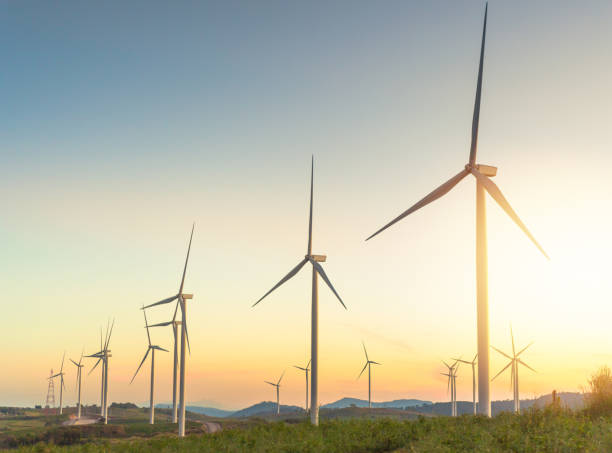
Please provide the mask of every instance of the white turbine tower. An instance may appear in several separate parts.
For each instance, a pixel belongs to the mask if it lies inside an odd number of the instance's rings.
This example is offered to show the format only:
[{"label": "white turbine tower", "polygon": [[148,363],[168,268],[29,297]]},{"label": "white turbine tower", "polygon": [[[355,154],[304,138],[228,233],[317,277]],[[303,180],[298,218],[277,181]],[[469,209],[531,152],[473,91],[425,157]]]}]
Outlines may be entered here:
[{"label": "white turbine tower", "polygon": [[108,385],[109,363],[109,358],[112,357],[108,348],[114,325],[114,318],[109,330],[109,324],[107,324],[106,338],[102,344],[101,350],[96,353],[86,356],[92,358],[98,358],[97,362],[91,370],[89,374],[96,368],[98,364],[102,363],[102,379],[101,402],[101,415],[104,420],[104,424],[108,424]]},{"label": "white turbine tower", "polygon": [[451,416],[455,417],[457,416],[456,395],[456,380],[458,365],[457,360],[452,366],[447,363],[443,361],[444,365],[448,368],[448,373],[440,373],[443,375],[448,377],[447,391],[450,390],[451,400]]},{"label": "white turbine tower", "polygon": [[476,266],[477,300],[477,350],[479,358],[478,367],[478,412],[489,417],[491,413],[489,373],[489,336],[487,238],[486,205],[485,195],[487,191],[506,213],[521,229],[544,255],[549,258],[510,205],[498,187],[490,178],[496,175],[497,167],[477,164],[476,161],[482,82],[487,16],[487,6],[485,11],[477,85],[473,117],[471,143],[469,161],[461,171],[427,195],[407,210],[366,239],[370,239],[412,213],[445,195],[470,173],[476,180]]},{"label": "white turbine tower", "polygon": [[308,413],[309,403],[309,378],[308,380],[310,368],[309,370],[311,361],[309,360],[308,364],[304,367],[296,366],[294,364],[294,367],[305,372],[306,395],[305,406],[305,412]]},{"label": "white turbine tower", "polygon": [[154,425],[154,386],[155,378],[154,380],[155,360],[155,351],[158,350],[168,352],[167,350],[156,345],[152,345],[150,337],[149,328],[146,316],[146,312],[143,308],[143,313],[145,322],[145,326],[147,334],[148,343],[148,347],[146,352],[135,373],[130,383],[131,384],[134,380],[140,369],[150,353],[151,353],[151,364],[150,387],[150,410],[149,423]]},{"label": "white turbine tower", "polygon": [[366,348],[364,343],[362,342],[363,347],[366,359],[366,362],[363,368],[359,374],[357,378],[358,380],[367,367],[368,369],[368,406],[371,410],[372,405],[371,402],[371,365],[373,364],[377,365],[381,365],[380,363],[370,360],[368,356]]},{"label": "white turbine tower", "polygon": [[270,382],[268,381],[263,381],[266,383],[276,388],[276,392],[277,410],[277,416],[279,416],[280,412],[280,397],[279,395],[280,383],[285,373],[285,371],[283,371],[283,372],[277,383]]},{"label": "white turbine tower", "polygon": [[477,414],[476,391],[476,374],[475,367],[477,363],[477,358],[478,354],[476,354],[471,362],[466,361],[461,359],[452,359],[458,362],[459,362],[471,365],[472,369],[473,393],[473,414],[475,415]]},{"label": "white turbine tower", "polygon": [[326,255],[312,255],[312,223],[313,201],[313,175],[314,157],[311,163],[311,183],[309,224],[307,253],[303,259],[284,277],[270,290],[253,305],[255,306],[276,289],[293,277],[299,272],[306,263],[310,263],[313,267],[312,272],[312,303],[311,336],[311,358],[312,362],[311,377],[311,401],[310,408],[311,423],[316,426],[319,422],[318,385],[318,276],[320,276],[340,302],[346,310],[345,305],[328,278],[320,263],[326,261]]},{"label": "white turbine tower", "polygon": [[510,362],[496,375],[490,380],[492,381],[505,371],[507,368],[511,367],[511,386],[513,390],[514,410],[516,413],[520,413],[519,383],[518,374],[519,363],[534,372],[536,371],[519,358],[519,357],[523,352],[533,344],[533,342],[529,344],[517,353],[515,352],[515,348],[513,335],[511,327],[512,355],[511,356],[492,346],[492,348],[510,360]]},{"label": "white turbine tower", "polygon": [[77,418],[80,419],[81,417],[81,393],[82,373],[82,369],[85,365],[82,365],[83,353],[82,353],[78,363],[71,359],[70,360],[77,368],[77,393],[78,397],[77,408]]},{"label": "white turbine tower", "polygon": [[64,353],[61,365],[60,372],[56,374],[51,376],[51,379],[58,377],[60,378],[60,390],[59,411],[59,415],[62,415],[63,411],[63,389],[65,388],[64,381],[64,377],[65,373],[63,371],[63,367],[65,356],[65,351]]},{"label": "white turbine tower", "polygon": [[[173,324],[175,330],[177,325],[176,318],[179,306],[181,309],[181,319],[180,323],[181,329],[180,366],[178,425],[178,433],[179,437],[185,437],[185,414],[186,410],[185,403],[185,386],[186,348],[190,349],[187,328],[187,324],[186,301],[193,298],[193,294],[187,294],[183,293],[186,271],[189,258],[195,224],[193,224],[188,247],[184,268],[178,293],[175,295],[144,307],[143,310],[151,307],[170,303],[176,300],[177,301],[172,322],[159,324],[155,326]],[[174,372],[176,377],[177,362],[176,357],[176,329],[175,332],[175,355]],[[173,406],[176,407],[176,390],[174,390],[174,402]],[[176,389],[176,384],[173,388]]]}]

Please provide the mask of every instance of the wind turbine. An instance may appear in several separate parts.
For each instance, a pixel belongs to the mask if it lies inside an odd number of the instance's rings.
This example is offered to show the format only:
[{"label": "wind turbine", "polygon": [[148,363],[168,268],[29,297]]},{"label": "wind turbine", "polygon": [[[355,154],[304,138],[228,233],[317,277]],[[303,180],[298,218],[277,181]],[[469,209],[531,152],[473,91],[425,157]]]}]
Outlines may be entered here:
[{"label": "wind turbine", "polygon": [[369,359],[366,348],[364,343],[362,342],[363,347],[366,358],[366,362],[357,379],[359,379],[367,367],[368,369],[368,406],[371,410],[372,405],[371,402],[371,365],[373,364],[377,365],[381,365],[380,363],[373,361],[369,360]]},{"label": "wind turbine", "polygon": [[114,325],[114,318],[109,330],[109,324],[107,323],[106,337],[102,345],[101,350],[85,357],[98,358],[98,360],[92,369],[91,368],[89,375],[96,368],[99,363],[102,363],[102,379],[101,402],[101,415],[104,419],[104,424],[108,424],[108,388],[109,358],[112,357],[108,348]]},{"label": "wind turbine", "polygon": [[51,376],[51,380],[52,379],[56,377],[60,377],[60,392],[59,411],[59,415],[62,415],[63,409],[63,389],[65,388],[64,381],[64,377],[65,373],[63,371],[63,367],[65,356],[65,351],[64,353],[61,365],[60,372],[56,374]]},{"label": "wind turbine", "polygon": [[305,412],[308,413],[308,385],[309,385],[308,381],[308,377],[310,369],[309,368],[311,362],[310,359],[306,367],[295,366],[294,364],[294,367],[305,372],[306,390],[306,391]]},{"label": "wind turbine", "polygon": [[314,156],[311,162],[311,180],[309,224],[307,253],[303,259],[284,277],[270,290],[265,295],[252,305],[254,307],[272,292],[297,274],[306,263],[310,262],[313,267],[312,274],[312,304],[311,337],[311,358],[312,362],[311,379],[311,423],[316,426],[319,422],[318,387],[318,277],[319,274],[345,309],[346,307],[342,300],[332,285],[320,263],[326,261],[326,255],[312,255],[312,222],[313,200],[313,180]]},{"label": "wind turbine", "polygon": [[490,416],[491,412],[489,380],[489,326],[488,303],[488,280],[486,217],[485,190],[496,201],[507,214],[523,231],[547,259],[548,256],[520,219],[497,186],[490,178],[496,175],[497,167],[476,164],[476,160],[482,81],[487,15],[488,4],[485,10],[480,59],[472,127],[471,143],[469,160],[464,169],[430,193],[407,210],[366,239],[370,239],[412,213],[441,197],[447,193],[470,173],[476,178],[476,270],[477,292],[477,328],[478,346],[477,350],[479,358],[478,369],[478,386],[479,402],[478,409],[479,413]]},{"label": "wind turbine", "polygon": [[180,305],[182,318],[180,322],[181,330],[180,365],[178,430],[179,437],[185,437],[185,389],[186,345],[190,350],[187,326],[186,301],[193,298],[193,294],[187,294],[183,293],[186,271],[189,258],[195,224],[193,224],[191,233],[183,272],[178,292],[177,294],[147,306],[143,307],[143,310],[154,306],[166,304],[177,301],[172,322],[157,324],[154,326],[167,325],[172,324],[175,330],[175,349],[174,372],[173,397],[173,412],[176,412],[176,390],[177,360],[177,325],[180,323],[176,321],[177,312]]},{"label": "wind turbine", "polygon": [[81,417],[81,389],[82,373],[82,369],[85,365],[82,365],[83,353],[82,353],[78,363],[71,359],[70,360],[77,368],[77,386],[78,390],[77,395],[78,393],[77,414],[77,418],[80,419]]},{"label": "wind turbine", "polygon": [[450,390],[451,396],[451,416],[455,417],[457,416],[456,395],[456,378],[458,366],[457,360],[452,366],[447,363],[443,361],[444,365],[448,368],[448,373],[440,373],[448,377],[447,391]]},{"label": "wind turbine", "polygon": [[143,308],[143,313],[145,321],[145,327],[147,332],[148,346],[147,350],[145,354],[130,383],[131,385],[146,359],[150,352],[151,354],[151,365],[150,388],[150,412],[149,423],[154,425],[154,377],[155,351],[158,350],[168,352],[167,350],[156,345],[152,345],[150,337],[149,328],[146,316],[146,312]]},{"label": "wind turbine", "polygon": [[280,402],[279,393],[280,383],[285,373],[285,371],[283,371],[283,372],[277,383],[270,382],[268,381],[263,381],[266,383],[272,386],[276,387],[277,409],[277,416],[279,416],[280,412]]},{"label": "wind turbine", "polygon": [[518,375],[519,363],[534,372],[536,371],[519,358],[519,356],[534,343],[532,342],[522,349],[517,354],[515,351],[515,347],[513,335],[511,327],[512,352],[512,356],[511,356],[492,346],[492,348],[510,360],[510,362],[496,375],[490,380],[492,381],[505,371],[507,368],[512,367],[511,372],[511,385],[513,389],[514,406],[514,410],[516,413],[520,413],[519,382]]},{"label": "wind turbine", "polygon": [[476,376],[475,367],[477,363],[477,358],[478,354],[476,354],[471,362],[466,361],[459,358],[460,359],[452,359],[458,362],[459,362],[471,365],[472,369],[473,385],[473,412],[475,416],[477,414],[476,391]]}]

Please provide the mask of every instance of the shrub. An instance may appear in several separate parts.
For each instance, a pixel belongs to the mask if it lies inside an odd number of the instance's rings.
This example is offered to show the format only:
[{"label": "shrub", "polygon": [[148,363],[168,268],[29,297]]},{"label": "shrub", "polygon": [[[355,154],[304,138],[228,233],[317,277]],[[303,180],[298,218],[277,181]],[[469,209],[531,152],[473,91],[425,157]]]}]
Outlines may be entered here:
[{"label": "shrub", "polygon": [[588,381],[588,393],[585,394],[586,412],[593,416],[599,416],[608,414],[612,414],[612,373],[609,367],[603,366],[592,375]]}]

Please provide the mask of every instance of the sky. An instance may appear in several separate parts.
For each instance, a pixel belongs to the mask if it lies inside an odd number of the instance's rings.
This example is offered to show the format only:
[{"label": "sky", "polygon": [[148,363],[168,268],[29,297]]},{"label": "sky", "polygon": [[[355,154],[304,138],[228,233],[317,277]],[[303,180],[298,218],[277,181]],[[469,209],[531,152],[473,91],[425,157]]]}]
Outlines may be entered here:
[{"label": "sky", "polygon": [[[100,327],[114,317],[108,400],[143,404],[148,398],[148,366],[129,384],[147,346],[140,307],[177,293],[192,222],[195,230],[185,290],[195,295],[188,308],[191,351],[187,366],[187,401],[232,409],[275,398],[274,389],[263,382],[285,374],[280,400],[285,404],[304,404],[303,375],[291,366],[306,364],[310,354],[310,271],[306,269],[255,308],[250,306],[305,256],[307,238],[310,159],[315,161],[313,252],[328,255],[325,270],[349,309],[344,310],[326,287],[320,286],[320,402],[324,404],[346,396],[367,399],[367,380],[356,378],[364,362],[361,341],[380,366],[373,369],[373,400],[407,398],[442,401],[449,399],[441,360],[473,357],[476,350],[475,260],[475,182],[469,177],[444,197],[366,243],[364,239],[464,167],[468,156],[484,1],[427,1],[235,2],[0,2],[0,99],[0,249],[0,267],[3,314],[0,318],[0,405],[43,404],[50,369],[57,371],[65,350],[67,359],[98,351]],[[557,391],[582,391],[591,372],[612,362],[610,257],[612,253],[611,179],[612,5],[609,1],[490,1],[477,162],[499,167],[495,181],[551,258],[548,262],[490,197],[488,201],[490,344],[509,351],[511,324],[518,347],[535,342],[521,357],[538,372],[519,370],[522,398]],[[171,355],[156,355],[157,401],[171,401]],[[98,402],[100,374],[83,375],[84,403]],[[458,399],[471,400],[471,370],[463,366],[457,378]],[[492,399],[512,398],[508,372],[492,382]],[[76,366],[66,363],[66,402],[74,405]],[[153,342],[170,349],[171,329],[152,331]],[[172,306],[150,310],[151,323],[170,319]],[[491,351],[492,376],[506,364],[502,356]]]}]

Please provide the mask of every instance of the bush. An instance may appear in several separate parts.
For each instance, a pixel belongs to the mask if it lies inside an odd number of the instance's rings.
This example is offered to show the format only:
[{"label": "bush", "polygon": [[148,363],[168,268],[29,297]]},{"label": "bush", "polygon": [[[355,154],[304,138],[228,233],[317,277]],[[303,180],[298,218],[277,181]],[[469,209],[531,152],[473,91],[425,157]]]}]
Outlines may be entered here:
[{"label": "bush", "polygon": [[592,416],[600,416],[610,414],[612,414],[612,373],[609,367],[603,366],[591,376],[588,382],[589,391],[585,396],[585,400],[586,406],[585,411]]}]

